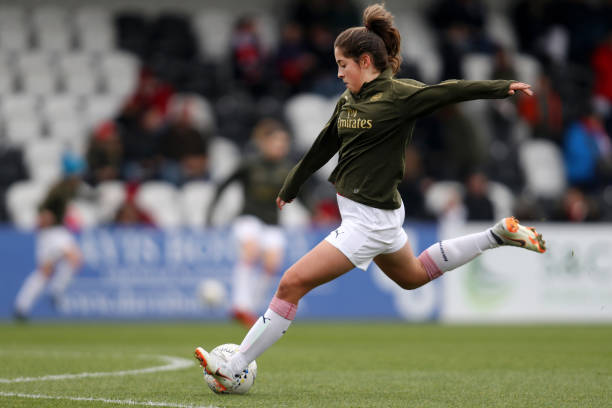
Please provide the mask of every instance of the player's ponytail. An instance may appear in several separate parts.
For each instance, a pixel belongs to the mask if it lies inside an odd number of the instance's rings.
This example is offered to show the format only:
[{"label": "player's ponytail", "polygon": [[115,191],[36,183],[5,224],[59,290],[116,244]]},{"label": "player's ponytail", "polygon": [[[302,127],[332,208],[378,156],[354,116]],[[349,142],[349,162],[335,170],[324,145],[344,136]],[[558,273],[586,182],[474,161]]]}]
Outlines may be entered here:
[{"label": "player's ponytail", "polygon": [[356,27],[350,28],[342,32],[336,39],[334,46],[340,48],[345,56],[352,58],[356,60],[364,53],[371,53],[374,65],[380,72],[390,66],[394,74],[398,71],[401,63],[400,46],[401,38],[399,32],[393,25],[393,15],[380,4],[374,4],[365,9],[363,15],[364,27]]}]

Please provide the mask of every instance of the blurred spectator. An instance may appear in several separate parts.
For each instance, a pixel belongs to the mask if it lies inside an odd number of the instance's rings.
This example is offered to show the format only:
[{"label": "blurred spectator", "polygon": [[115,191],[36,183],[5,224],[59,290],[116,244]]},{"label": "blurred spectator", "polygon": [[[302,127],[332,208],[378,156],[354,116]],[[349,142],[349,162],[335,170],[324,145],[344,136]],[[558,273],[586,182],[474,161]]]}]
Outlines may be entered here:
[{"label": "blurred spectator", "polygon": [[7,212],[6,203],[6,193],[12,183],[28,178],[28,173],[24,163],[22,150],[16,148],[12,148],[0,143],[0,222],[8,221],[9,217]]},{"label": "blurred spectator", "polygon": [[489,53],[493,51],[493,44],[485,33],[484,28],[487,10],[485,4],[480,0],[437,0],[429,10],[429,20],[438,31],[440,50],[443,60],[442,79],[460,78],[464,76],[461,70],[461,61],[464,55],[471,52]]},{"label": "blurred spectator", "polygon": [[139,184],[131,183],[126,186],[126,197],[124,201],[117,210],[113,220],[115,224],[122,226],[155,226],[154,222],[151,216],[146,211],[139,207],[135,201],[135,196],[138,190]]},{"label": "blurred spectator", "polygon": [[123,158],[123,148],[117,126],[115,122],[109,120],[102,123],[95,128],[91,136],[87,150],[86,156],[87,160],[87,171],[86,180],[94,186],[104,181],[115,180],[120,177],[121,165]]},{"label": "blurred spectator", "polygon": [[595,76],[594,93],[595,103],[595,107],[600,114],[606,119],[606,128],[609,134],[612,133],[612,31],[609,31],[605,39],[597,48],[593,54],[591,60],[592,66]]},{"label": "blurred spectator", "polygon": [[592,191],[600,186],[602,181],[610,177],[610,163],[612,159],[612,148],[610,138],[606,133],[600,118],[595,113],[589,113],[570,124],[564,138],[564,153],[568,180],[572,186],[577,186]]},{"label": "blurred spectator", "polygon": [[294,22],[289,22],[283,26],[281,39],[277,53],[276,60],[277,69],[281,79],[288,88],[290,95],[304,89],[304,84],[312,74],[316,61],[314,55],[310,53],[304,40],[304,35],[302,27],[298,24]]},{"label": "blurred spectator", "polygon": [[350,0],[295,0],[290,6],[289,14],[292,20],[300,24],[307,33],[315,25],[321,25],[329,29],[334,37],[347,27],[358,26],[362,24],[360,9]]},{"label": "blurred spectator", "polygon": [[323,199],[319,200],[314,209],[311,219],[313,226],[326,228],[337,225],[341,220],[339,209],[336,200],[330,199]]},{"label": "blurred spectator", "polygon": [[188,181],[195,180],[205,180],[208,176],[208,147],[211,136],[210,130],[212,126],[211,118],[202,118],[202,113],[199,109],[197,96],[186,96],[174,99],[175,102],[168,117],[168,124],[161,134],[159,148],[159,152],[162,158],[160,173],[162,179],[176,185],[181,185]]},{"label": "blurred spectator", "polygon": [[545,138],[560,144],[563,127],[563,121],[562,102],[560,96],[553,86],[550,78],[543,72],[538,78],[538,83],[534,85],[535,96],[527,97],[520,96],[518,100],[518,108],[520,116],[527,122],[531,129],[533,137],[540,138]]},{"label": "blurred spectator", "polygon": [[261,44],[255,21],[251,16],[244,16],[239,18],[233,30],[231,41],[231,54],[234,77],[239,83],[253,94],[259,96],[264,92],[264,87],[266,80],[266,59]]},{"label": "blurred spectator", "polygon": [[489,221],[494,220],[494,208],[492,203],[488,196],[488,179],[486,175],[479,171],[474,171],[468,177],[466,183],[466,193],[463,201],[467,211],[467,220],[472,221]]},{"label": "blurred spectator", "polygon": [[425,177],[420,152],[413,146],[408,146],[405,153],[405,164],[404,177],[398,186],[398,190],[404,204],[406,219],[426,219],[433,217],[426,209],[424,192],[431,180]]},{"label": "blurred spectator", "polygon": [[578,188],[569,188],[564,194],[553,214],[553,219],[559,221],[579,222],[590,221],[596,221],[600,219],[600,214],[599,209],[595,201],[589,198]]}]

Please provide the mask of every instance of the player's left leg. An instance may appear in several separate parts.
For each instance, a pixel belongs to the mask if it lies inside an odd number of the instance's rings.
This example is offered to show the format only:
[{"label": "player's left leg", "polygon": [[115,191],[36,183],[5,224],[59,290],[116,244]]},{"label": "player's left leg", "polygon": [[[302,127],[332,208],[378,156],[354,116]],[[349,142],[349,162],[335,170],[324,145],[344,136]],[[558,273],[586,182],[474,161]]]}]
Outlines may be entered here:
[{"label": "player's left leg", "polygon": [[44,264],[39,268],[35,269],[24,281],[20,289],[17,294],[14,307],[15,311],[15,317],[19,319],[26,319],[28,316],[35,302],[41,295],[53,271],[53,264]]},{"label": "player's left leg", "polygon": [[57,307],[61,302],[61,300],[66,289],[72,280],[77,271],[77,269],[70,263],[66,261],[63,261],[58,263],[56,270],[53,276],[50,281],[49,285],[49,289],[55,306]]},{"label": "player's left leg", "polygon": [[327,241],[322,241],[293,265],[284,273],[276,293],[267,311],[257,321],[247,334],[241,344],[238,352],[234,354],[228,364],[217,361],[204,350],[200,348],[196,349],[195,355],[205,370],[215,376],[220,383],[229,388],[233,386],[233,378],[238,375],[255,359],[282,337],[292,322],[296,314],[298,301],[307,293],[316,287],[332,280],[351,270],[354,266],[345,255]]}]

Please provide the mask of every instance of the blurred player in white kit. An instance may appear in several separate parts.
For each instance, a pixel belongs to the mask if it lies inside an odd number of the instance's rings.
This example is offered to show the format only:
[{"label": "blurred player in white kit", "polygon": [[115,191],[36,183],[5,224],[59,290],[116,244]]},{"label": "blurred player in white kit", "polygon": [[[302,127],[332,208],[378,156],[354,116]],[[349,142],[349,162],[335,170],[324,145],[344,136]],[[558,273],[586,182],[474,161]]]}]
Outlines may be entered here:
[{"label": "blurred player in white kit", "polygon": [[65,290],[74,276],[78,271],[82,263],[82,255],[75,238],[63,224],[64,217],[68,203],[75,195],[81,182],[80,175],[67,173],[67,177],[53,186],[40,206],[38,216],[38,231],[36,245],[36,269],[26,278],[17,294],[14,307],[14,315],[16,319],[21,320],[27,319],[33,306],[48,285],[55,307],[59,304]]}]

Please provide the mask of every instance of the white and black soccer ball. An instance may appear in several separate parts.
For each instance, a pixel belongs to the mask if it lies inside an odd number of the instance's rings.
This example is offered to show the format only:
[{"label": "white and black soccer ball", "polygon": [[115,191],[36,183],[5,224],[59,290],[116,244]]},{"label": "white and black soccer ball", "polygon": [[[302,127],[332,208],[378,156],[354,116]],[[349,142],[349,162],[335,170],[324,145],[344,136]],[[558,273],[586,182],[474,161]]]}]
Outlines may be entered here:
[{"label": "white and black soccer ball", "polygon": [[[257,365],[256,361],[252,361],[245,370],[241,373],[240,378],[235,380],[234,385],[231,389],[224,389],[215,377],[209,374],[204,369],[204,378],[209,388],[214,392],[220,394],[246,394],[253,385],[257,374]],[[213,349],[210,353],[222,361],[228,361],[231,357],[237,351],[239,347],[237,344],[228,343],[220,345]]]},{"label": "white and black soccer ball", "polygon": [[197,288],[197,294],[200,301],[205,305],[209,307],[218,307],[225,303],[228,295],[225,287],[221,281],[214,279],[210,278],[201,281]]}]

